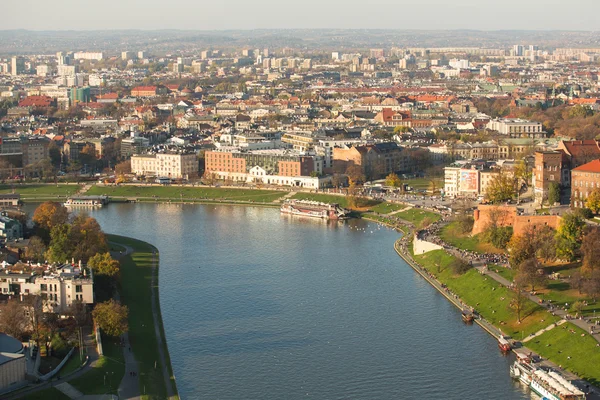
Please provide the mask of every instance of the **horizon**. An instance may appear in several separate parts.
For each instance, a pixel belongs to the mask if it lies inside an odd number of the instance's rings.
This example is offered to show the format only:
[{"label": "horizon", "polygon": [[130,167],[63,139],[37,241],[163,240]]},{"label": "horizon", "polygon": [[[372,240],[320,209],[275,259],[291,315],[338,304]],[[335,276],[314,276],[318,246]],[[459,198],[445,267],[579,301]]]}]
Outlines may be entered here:
[{"label": "horizon", "polygon": [[[153,30],[159,27],[163,29],[212,31],[278,29],[397,29],[399,25],[406,30],[421,30],[424,26],[435,27],[439,30],[467,30],[486,31],[509,30],[540,31],[579,31],[594,32],[597,27],[595,16],[600,10],[600,3],[595,0],[577,0],[572,4],[565,5],[561,0],[530,0],[526,2],[518,0],[506,0],[501,4],[487,0],[460,0],[450,3],[440,0],[424,0],[417,4],[407,0],[397,0],[393,5],[384,0],[375,0],[367,4],[349,0],[331,0],[324,2],[317,0],[305,0],[301,3],[282,4],[274,0],[257,0],[250,2],[231,0],[222,3],[182,0],[174,7],[157,0],[148,0],[142,9],[132,0],[106,0],[102,3],[93,3],[88,0],[61,0],[60,5],[39,0],[31,0],[23,2],[9,2],[4,8],[7,14],[21,17],[6,20],[4,30],[61,31],[135,30]],[[85,9],[94,11],[86,14]],[[62,26],[56,26],[58,20]]]}]

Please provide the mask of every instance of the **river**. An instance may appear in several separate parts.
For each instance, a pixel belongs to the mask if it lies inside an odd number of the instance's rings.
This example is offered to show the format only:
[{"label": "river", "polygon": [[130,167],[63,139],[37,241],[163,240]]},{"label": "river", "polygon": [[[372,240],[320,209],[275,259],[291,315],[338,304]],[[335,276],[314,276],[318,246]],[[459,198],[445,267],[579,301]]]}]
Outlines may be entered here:
[{"label": "river", "polygon": [[394,253],[393,245],[399,234],[372,223],[356,220],[334,223],[281,215],[277,209],[252,207],[151,204],[111,204],[104,208],[90,212],[107,232],[133,237],[152,243],[160,250],[160,301],[168,345],[180,396],[184,399],[527,399],[531,396],[508,376],[511,359],[501,355],[494,339],[477,326],[462,324],[460,313]]}]

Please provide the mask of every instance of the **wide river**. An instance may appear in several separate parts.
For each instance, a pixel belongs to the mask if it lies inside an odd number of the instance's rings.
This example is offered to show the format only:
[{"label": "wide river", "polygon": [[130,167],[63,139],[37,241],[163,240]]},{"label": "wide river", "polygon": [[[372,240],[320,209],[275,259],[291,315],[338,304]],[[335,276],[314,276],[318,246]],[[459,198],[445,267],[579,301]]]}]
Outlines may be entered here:
[{"label": "wide river", "polygon": [[134,237],[152,243],[160,250],[160,300],[168,345],[180,395],[184,399],[501,399],[528,399],[531,395],[509,377],[510,358],[503,357],[498,350],[496,340],[478,327],[463,324],[459,312],[406,264],[392,249],[398,233],[371,223],[355,220],[344,223],[332,223],[280,215],[279,210],[249,207],[151,204],[112,204],[89,213],[99,221],[106,232]]}]

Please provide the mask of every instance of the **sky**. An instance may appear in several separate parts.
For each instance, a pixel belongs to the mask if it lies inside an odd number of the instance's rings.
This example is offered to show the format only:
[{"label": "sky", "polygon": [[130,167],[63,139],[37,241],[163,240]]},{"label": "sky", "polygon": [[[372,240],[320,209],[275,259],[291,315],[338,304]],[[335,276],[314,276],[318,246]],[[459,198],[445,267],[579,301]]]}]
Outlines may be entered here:
[{"label": "sky", "polygon": [[211,30],[244,29],[338,28],[347,29],[413,29],[434,30],[443,29],[510,30],[600,30],[600,25],[597,21],[600,10],[600,0],[347,0],[97,0],[4,0],[1,8],[5,17],[0,25],[0,30],[15,29],[44,30],[176,29]]}]

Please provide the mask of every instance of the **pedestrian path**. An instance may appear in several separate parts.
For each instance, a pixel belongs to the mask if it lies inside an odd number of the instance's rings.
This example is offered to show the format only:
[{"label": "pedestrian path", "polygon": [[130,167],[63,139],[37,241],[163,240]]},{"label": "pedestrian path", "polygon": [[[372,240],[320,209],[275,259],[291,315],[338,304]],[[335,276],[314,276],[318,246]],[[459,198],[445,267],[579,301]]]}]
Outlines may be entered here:
[{"label": "pedestrian path", "polygon": [[83,397],[83,393],[82,393],[67,382],[65,382],[55,386],[56,388],[68,397],[73,400],[82,398]]},{"label": "pedestrian path", "polygon": [[273,203],[280,203],[286,200],[291,198],[292,197],[298,193],[293,191],[288,193],[282,197],[273,201]]},{"label": "pedestrian path", "polygon": [[126,370],[118,389],[119,398],[128,399],[140,399],[139,380],[139,371],[138,364],[131,350],[128,334],[126,333],[122,335],[124,357],[126,366]]},{"label": "pedestrian path", "polygon": [[392,216],[396,214],[401,213],[405,211],[407,211],[413,208],[412,206],[411,206],[406,207],[406,208],[394,211],[388,214],[385,215],[390,216]]},{"label": "pedestrian path", "polygon": [[546,332],[551,330],[558,326],[562,325],[562,324],[566,323],[566,320],[562,319],[556,323],[554,323],[545,328],[542,329],[529,336],[520,342],[525,343],[531,340],[536,337],[541,335]]}]

